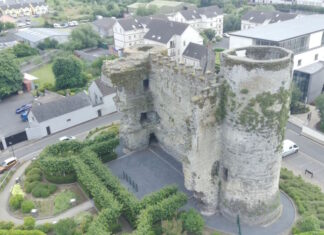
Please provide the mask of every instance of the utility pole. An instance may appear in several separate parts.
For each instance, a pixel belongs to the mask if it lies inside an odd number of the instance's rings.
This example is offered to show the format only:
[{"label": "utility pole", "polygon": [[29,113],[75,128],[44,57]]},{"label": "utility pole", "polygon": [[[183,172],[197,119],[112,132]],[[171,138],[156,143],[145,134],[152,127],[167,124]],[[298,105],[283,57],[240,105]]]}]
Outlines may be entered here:
[{"label": "utility pole", "polygon": [[12,143],[13,142],[9,142],[10,147],[11,145],[11,149],[13,156],[14,158],[15,156],[14,149]]},{"label": "utility pole", "polygon": [[237,215],[237,221],[238,231],[238,235],[242,235],[241,231],[240,220],[239,215]]}]

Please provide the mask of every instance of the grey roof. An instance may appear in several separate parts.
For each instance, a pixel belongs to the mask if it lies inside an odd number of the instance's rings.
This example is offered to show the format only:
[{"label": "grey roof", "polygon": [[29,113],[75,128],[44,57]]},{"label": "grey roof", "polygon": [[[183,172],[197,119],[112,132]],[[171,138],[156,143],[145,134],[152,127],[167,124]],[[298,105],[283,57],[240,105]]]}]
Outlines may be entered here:
[{"label": "grey roof", "polygon": [[168,20],[167,16],[163,15],[151,15],[153,16],[137,17],[132,17],[121,19],[118,20],[119,23],[125,31],[128,31],[136,29],[140,29],[145,27],[148,26],[151,21],[156,19],[165,20],[167,21]]},{"label": "grey roof", "polygon": [[183,53],[183,56],[188,57],[195,59],[200,60],[204,57],[206,57],[208,53],[208,48],[206,46],[190,42]]},{"label": "grey roof", "polygon": [[1,36],[0,37],[0,43],[5,43],[17,41],[17,37],[11,32],[6,33],[5,35]]},{"label": "grey roof", "polygon": [[304,16],[297,18],[285,21],[274,24],[270,24],[246,30],[229,33],[231,35],[244,37],[257,39],[261,39],[278,42],[297,37],[305,35],[324,30],[324,15],[307,15],[309,16]]},{"label": "grey roof", "polygon": [[113,18],[109,18],[105,17],[104,18],[96,20],[93,22],[91,23],[97,27],[101,29],[105,30],[109,31],[108,30],[112,29],[112,28],[116,21],[117,20]]},{"label": "grey roof", "polygon": [[189,25],[188,24],[170,21],[160,20],[155,20],[157,19],[153,20],[152,20],[148,26],[149,30],[144,36],[144,38],[150,40],[162,43],[166,43],[175,35],[180,35],[186,30]]},{"label": "grey roof", "polygon": [[34,115],[38,122],[42,122],[62,115],[72,112],[77,110],[91,105],[91,103],[89,97],[83,92],[82,92],[73,96],[69,96],[61,99],[37,106],[33,106],[31,111]]},{"label": "grey roof", "polygon": [[296,14],[284,13],[275,11],[275,12],[255,11],[248,11],[247,13],[243,15],[241,19],[244,20],[255,23],[261,24],[267,21],[270,23],[274,23],[288,20],[293,19],[298,15]]},{"label": "grey roof", "polygon": [[309,74],[314,74],[322,70],[323,68],[324,70],[324,61],[319,61],[310,65],[306,66],[296,69],[294,70]]},{"label": "grey roof", "polygon": [[43,5],[45,4],[45,0],[4,0],[0,0],[0,7],[2,10],[9,9],[17,9],[23,7],[29,7],[31,3],[31,5]]},{"label": "grey roof", "polygon": [[217,6],[216,5],[214,6],[204,7],[196,9],[184,10],[180,11],[180,12],[186,20],[189,20],[200,19],[202,15],[206,16],[207,18],[211,18],[221,14],[223,13],[221,9]]},{"label": "grey roof", "polygon": [[62,29],[42,28],[25,28],[18,30],[18,31],[15,35],[20,38],[26,40],[30,42],[38,42],[50,37],[61,36],[69,36],[70,32],[70,30],[68,29]]},{"label": "grey roof", "polygon": [[94,81],[98,88],[104,97],[105,96],[110,95],[115,93],[116,92],[114,88],[111,87],[106,84],[100,79],[97,79]]}]

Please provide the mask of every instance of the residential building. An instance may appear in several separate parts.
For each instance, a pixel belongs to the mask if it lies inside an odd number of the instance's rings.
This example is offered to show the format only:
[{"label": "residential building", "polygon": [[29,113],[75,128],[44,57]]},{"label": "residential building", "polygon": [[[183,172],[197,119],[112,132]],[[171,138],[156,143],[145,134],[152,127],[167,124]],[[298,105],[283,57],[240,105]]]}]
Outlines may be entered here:
[{"label": "residential building", "polygon": [[305,5],[317,7],[324,7],[324,0],[250,0],[251,3],[262,4],[290,4],[290,5],[294,4],[301,5]]},{"label": "residential building", "polygon": [[137,9],[140,7],[144,7],[148,8],[152,6],[156,7],[158,13],[163,14],[173,13],[180,10],[195,8],[195,5],[193,4],[177,1],[156,0],[155,0],[152,1],[148,3],[141,3],[137,2],[127,6],[128,10],[131,14],[136,14]]},{"label": "residential building", "polygon": [[206,7],[195,9],[187,10],[183,10],[176,13],[172,16],[169,17],[170,20],[178,22],[186,23],[193,27],[195,29],[199,31],[201,31],[207,29],[212,29],[216,32],[216,36],[222,37],[223,31],[223,13],[221,9],[217,6],[216,5],[214,6]]},{"label": "residential building", "polygon": [[195,68],[200,68],[204,70],[215,69],[213,68],[207,68],[208,66],[207,61],[211,61],[210,62],[214,68],[215,66],[215,62],[214,57],[215,59],[215,54],[213,53],[209,53],[208,47],[198,44],[190,42],[187,47],[184,51],[182,55],[182,62],[186,65],[192,66]]},{"label": "residential building", "polygon": [[89,92],[89,96],[93,106],[98,115],[99,116],[103,116],[117,111],[113,98],[115,97],[116,93],[115,89],[109,86],[103,80],[99,79],[97,79],[91,84],[88,90]]},{"label": "residential building", "polygon": [[48,11],[48,7],[45,2],[45,0],[0,0],[0,12],[4,15],[8,15],[15,18],[18,17],[24,16],[41,15],[46,14]]},{"label": "residential building", "polygon": [[25,28],[23,29],[19,29],[15,34],[16,37],[20,40],[27,43],[32,46],[35,47],[41,42],[45,40],[47,38],[54,39],[61,43],[67,42],[71,31],[70,29],[63,29],[43,28]]},{"label": "residential building", "polygon": [[203,39],[200,35],[198,31],[197,31],[192,27],[188,24],[170,21],[158,20],[152,20],[148,26],[149,30],[144,37],[144,44],[155,44],[164,46],[167,50],[168,56],[177,61],[180,62],[182,61],[182,54],[190,42],[203,45]]},{"label": "residential building", "polygon": [[297,14],[286,13],[280,12],[274,11],[276,12],[253,11],[249,11],[241,17],[241,30],[244,30],[257,27],[258,26],[270,24],[284,21],[296,18]]},{"label": "residential building", "polygon": [[98,32],[100,36],[105,38],[106,37],[111,37],[114,35],[114,31],[113,29],[115,22],[116,24],[116,20],[117,19],[113,18],[103,17],[105,18],[98,19],[93,22],[92,23],[94,29]]},{"label": "residential building", "polygon": [[[247,30],[230,33],[230,48],[235,48],[253,45],[269,45],[282,47],[294,51],[294,80],[302,91],[307,102],[311,102],[315,99],[319,92],[314,90],[318,89],[321,90],[323,86],[321,79],[318,79],[319,69],[322,65],[319,61],[324,60],[324,15],[309,15],[282,22],[267,25]],[[305,85],[301,80],[305,81],[308,80],[309,85]],[[305,77],[305,76],[309,78],[302,79],[299,77]],[[316,89],[312,89],[315,83]],[[312,76],[317,78],[312,79]]]},{"label": "residential building", "polygon": [[131,17],[117,20],[113,27],[115,47],[116,50],[122,50],[122,49],[130,47],[137,44],[143,44],[144,42],[144,36],[148,31],[148,25],[152,19],[160,19],[167,20],[167,17],[162,15],[155,15],[157,16],[137,17]]}]

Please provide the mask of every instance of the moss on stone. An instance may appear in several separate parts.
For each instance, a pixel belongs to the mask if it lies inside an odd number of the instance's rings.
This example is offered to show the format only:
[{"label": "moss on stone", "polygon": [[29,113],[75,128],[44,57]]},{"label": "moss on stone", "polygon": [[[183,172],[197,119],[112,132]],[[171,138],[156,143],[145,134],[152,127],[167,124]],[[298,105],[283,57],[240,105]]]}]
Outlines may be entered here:
[{"label": "moss on stone", "polygon": [[217,123],[221,123],[225,118],[227,114],[227,110],[228,98],[230,92],[230,88],[228,84],[225,82],[223,82],[221,86],[220,85],[218,94],[219,98],[219,102],[216,109],[215,115]]}]

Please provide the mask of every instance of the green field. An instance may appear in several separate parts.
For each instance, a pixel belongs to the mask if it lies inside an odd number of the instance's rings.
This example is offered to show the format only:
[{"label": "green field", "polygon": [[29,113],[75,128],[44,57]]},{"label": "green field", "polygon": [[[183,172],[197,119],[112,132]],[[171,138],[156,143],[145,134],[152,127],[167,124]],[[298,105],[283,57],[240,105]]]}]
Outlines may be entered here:
[{"label": "green field", "polygon": [[39,79],[35,81],[35,84],[38,84],[39,88],[40,89],[44,88],[45,83],[46,84],[50,84],[54,86],[55,84],[55,77],[52,70],[52,62],[51,64],[47,64],[32,72],[31,74],[39,78]]}]

